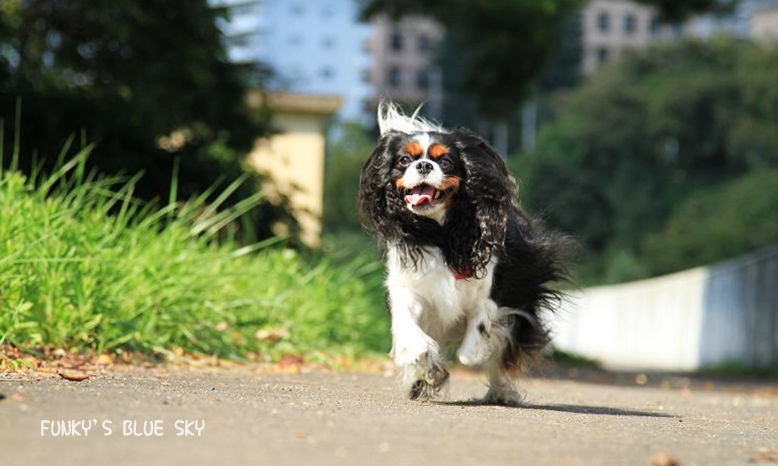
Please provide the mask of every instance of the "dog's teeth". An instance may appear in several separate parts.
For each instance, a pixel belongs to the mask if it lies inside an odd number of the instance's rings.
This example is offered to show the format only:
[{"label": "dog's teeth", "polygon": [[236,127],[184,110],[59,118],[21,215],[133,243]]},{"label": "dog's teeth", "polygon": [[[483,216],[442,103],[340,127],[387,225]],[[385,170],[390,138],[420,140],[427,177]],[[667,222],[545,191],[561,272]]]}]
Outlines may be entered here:
[{"label": "dog's teeth", "polygon": [[434,197],[434,199],[438,199],[440,197],[441,193],[441,191],[440,190],[436,190]]}]

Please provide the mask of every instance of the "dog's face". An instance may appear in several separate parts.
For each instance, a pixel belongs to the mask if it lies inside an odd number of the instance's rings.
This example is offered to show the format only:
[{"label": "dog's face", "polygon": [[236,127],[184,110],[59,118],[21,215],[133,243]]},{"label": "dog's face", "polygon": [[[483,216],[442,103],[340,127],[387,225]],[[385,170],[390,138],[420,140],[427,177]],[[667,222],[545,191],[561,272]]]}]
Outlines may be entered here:
[{"label": "dog's face", "polygon": [[450,209],[465,179],[465,164],[458,149],[453,143],[449,134],[432,132],[419,132],[411,134],[397,134],[398,139],[386,147],[387,160],[391,159],[392,169],[390,175],[397,193],[397,198],[401,198],[408,210],[417,215],[428,217],[441,223]]},{"label": "dog's face", "polygon": [[361,215],[365,227],[375,233],[382,244],[398,250],[403,263],[412,267],[426,247],[438,247],[450,268],[459,273],[483,276],[493,255],[503,250],[508,218],[518,214],[517,187],[502,157],[480,136],[466,129],[447,130],[416,115],[404,116],[394,105],[379,106],[378,123],[381,134],[377,146],[364,165],[360,178],[359,199]]}]

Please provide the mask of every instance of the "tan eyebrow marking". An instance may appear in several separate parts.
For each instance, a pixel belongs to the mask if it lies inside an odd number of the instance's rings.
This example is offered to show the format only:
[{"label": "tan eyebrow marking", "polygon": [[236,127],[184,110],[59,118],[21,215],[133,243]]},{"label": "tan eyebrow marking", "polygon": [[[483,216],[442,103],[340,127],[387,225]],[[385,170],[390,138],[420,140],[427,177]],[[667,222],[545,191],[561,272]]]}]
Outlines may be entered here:
[{"label": "tan eyebrow marking", "polygon": [[409,155],[413,157],[419,157],[423,154],[423,150],[420,144],[414,141],[407,144],[402,149]]},{"label": "tan eyebrow marking", "polygon": [[434,159],[440,158],[440,157],[444,156],[449,153],[449,148],[444,145],[439,143],[435,143],[429,147],[428,152],[429,156]]}]

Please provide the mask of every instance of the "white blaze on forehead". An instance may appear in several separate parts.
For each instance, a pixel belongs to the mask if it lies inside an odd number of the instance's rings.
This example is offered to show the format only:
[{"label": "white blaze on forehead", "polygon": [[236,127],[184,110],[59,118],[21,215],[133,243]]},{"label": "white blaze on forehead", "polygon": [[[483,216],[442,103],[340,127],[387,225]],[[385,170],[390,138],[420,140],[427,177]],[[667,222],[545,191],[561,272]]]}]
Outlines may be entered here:
[{"label": "white blaze on forehead", "polygon": [[414,135],[413,140],[417,142],[421,146],[422,152],[422,156],[428,156],[428,150],[433,141],[433,139],[429,133],[425,132]]}]

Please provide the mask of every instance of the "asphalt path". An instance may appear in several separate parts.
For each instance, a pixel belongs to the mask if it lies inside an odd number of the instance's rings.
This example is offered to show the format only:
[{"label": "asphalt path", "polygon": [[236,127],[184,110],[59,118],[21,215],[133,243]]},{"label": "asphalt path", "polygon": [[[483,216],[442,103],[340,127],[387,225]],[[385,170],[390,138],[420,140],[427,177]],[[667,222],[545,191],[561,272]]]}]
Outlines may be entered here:
[{"label": "asphalt path", "polygon": [[581,381],[541,377],[524,382],[528,405],[518,408],[479,405],[468,401],[485,393],[483,381],[477,376],[454,373],[447,401],[420,403],[403,399],[395,379],[381,375],[323,372],[263,375],[244,370],[112,370],[76,383],[53,375],[0,374],[0,465],[187,465],[210,464],[239,465],[631,465],[741,465],[778,463],[778,398],[773,386],[711,388],[687,383],[654,385],[638,378],[638,384],[620,384],[611,379]]}]

